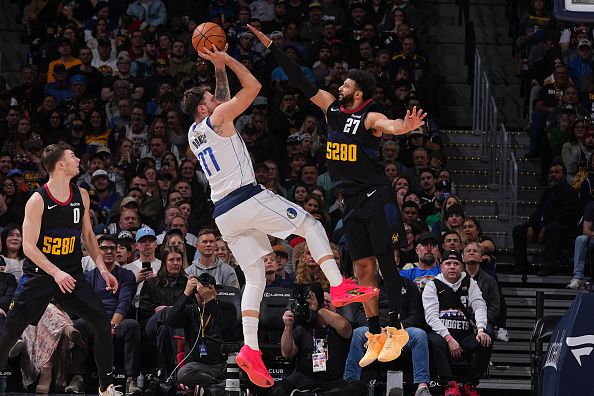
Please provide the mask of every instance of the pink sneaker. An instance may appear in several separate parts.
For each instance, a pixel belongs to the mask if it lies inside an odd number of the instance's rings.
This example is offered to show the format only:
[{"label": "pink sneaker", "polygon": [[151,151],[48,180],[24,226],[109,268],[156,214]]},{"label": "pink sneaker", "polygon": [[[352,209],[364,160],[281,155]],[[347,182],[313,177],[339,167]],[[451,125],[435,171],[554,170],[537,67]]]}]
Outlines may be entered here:
[{"label": "pink sneaker", "polygon": [[261,357],[262,353],[258,350],[254,350],[247,345],[244,344],[236,358],[236,362],[239,367],[246,372],[251,382],[260,387],[270,387],[274,384],[274,380],[270,375],[263,362]]},{"label": "pink sneaker", "polygon": [[361,286],[357,284],[352,280],[343,278],[343,281],[340,285],[330,288],[330,295],[332,303],[335,307],[341,307],[356,302],[366,302],[379,295],[379,289],[367,286]]}]

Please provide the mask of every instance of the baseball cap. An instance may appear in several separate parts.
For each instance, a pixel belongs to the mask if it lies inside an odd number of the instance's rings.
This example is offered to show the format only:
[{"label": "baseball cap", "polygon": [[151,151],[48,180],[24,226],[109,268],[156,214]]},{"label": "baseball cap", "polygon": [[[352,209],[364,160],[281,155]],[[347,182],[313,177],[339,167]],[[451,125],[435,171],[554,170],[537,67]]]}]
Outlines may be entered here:
[{"label": "baseball cap", "polygon": [[7,177],[11,177],[16,176],[23,177],[24,175],[24,173],[19,169],[10,169],[7,174]]},{"label": "baseball cap", "polygon": [[289,136],[288,135],[286,142],[288,144],[297,144],[301,143],[302,140],[300,135],[296,134],[294,134]]},{"label": "baseball cap", "polygon": [[449,260],[455,260],[461,263],[462,261],[462,256],[460,252],[456,250],[450,250],[443,253],[441,263],[442,263]]},{"label": "baseball cap", "polygon": [[562,106],[562,112],[569,112],[576,113],[576,109],[574,105],[570,104],[567,104]]},{"label": "baseball cap", "polygon": [[446,218],[448,218],[453,215],[456,214],[461,215],[459,216],[464,216],[464,211],[461,205],[457,204],[454,204],[448,208],[446,212]]},{"label": "baseball cap", "polygon": [[137,208],[139,206],[138,203],[135,198],[131,197],[124,197],[121,202],[120,204],[120,208],[121,208],[127,205],[132,204],[136,205]]},{"label": "baseball cap", "polygon": [[439,237],[435,234],[431,232],[423,232],[420,236],[418,240],[418,244],[422,244],[427,241],[430,240],[434,241],[437,245],[439,245],[441,238]]},{"label": "baseball cap", "polygon": [[302,133],[300,136],[300,137],[302,141],[306,139],[311,139],[312,137],[313,136],[309,133]]},{"label": "baseball cap", "polygon": [[277,254],[281,254],[287,257],[289,252],[288,248],[282,245],[274,245],[272,248],[273,252]]},{"label": "baseball cap", "polygon": [[274,3],[276,5],[285,5],[286,3],[286,1],[284,0],[275,0]]},{"label": "baseball cap", "polygon": [[275,37],[284,37],[284,36],[282,32],[277,30],[278,31],[272,31],[274,32],[270,33],[269,38],[272,39]]},{"label": "baseball cap", "polygon": [[267,106],[268,104],[268,100],[266,97],[262,96],[257,96],[252,103],[252,106]]},{"label": "baseball cap", "polygon": [[362,8],[360,9],[365,9],[364,4],[362,2],[358,1],[353,3],[350,9],[351,11],[355,9]]},{"label": "baseball cap", "polygon": [[78,74],[74,75],[70,78],[70,84],[77,83],[87,84],[87,79],[85,76]]},{"label": "baseball cap", "polygon": [[410,132],[410,136],[417,135],[424,135],[424,133],[421,127],[418,128]]},{"label": "baseball cap", "polygon": [[317,8],[321,8],[321,4],[319,2],[315,1],[311,3],[310,3],[308,7],[308,9]]},{"label": "baseball cap", "polygon": [[131,62],[129,54],[127,51],[123,51],[119,53],[117,58],[117,62]]},{"label": "baseball cap", "polygon": [[97,178],[99,177],[103,177],[108,178],[108,174],[105,170],[101,169],[99,169],[92,173],[91,181],[93,181]]},{"label": "baseball cap", "polygon": [[121,231],[120,232],[117,236],[118,241],[123,240],[129,241],[130,243],[134,242],[134,238],[133,234],[129,231],[125,230]]},{"label": "baseball cap", "polygon": [[238,38],[241,38],[245,36],[249,36],[253,38],[255,38],[255,36],[249,31],[245,31],[241,33],[238,36]]},{"label": "baseball cap", "polygon": [[109,148],[101,145],[97,149],[96,154],[106,154],[111,156],[111,152]]},{"label": "baseball cap", "polygon": [[592,45],[590,41],[586,39],[583,39],[578,42],[578,48],[583,47],[581,46],[586,46],[590,48],[592,47]]},{"label": "baseball cap", "polygon": [[148,227],[142,227],[137,231],[136,236],[136,242],[139,242],[142,238],[147,237],[151,237],[155,239],[156,239],[155,231],[152,228]]}]

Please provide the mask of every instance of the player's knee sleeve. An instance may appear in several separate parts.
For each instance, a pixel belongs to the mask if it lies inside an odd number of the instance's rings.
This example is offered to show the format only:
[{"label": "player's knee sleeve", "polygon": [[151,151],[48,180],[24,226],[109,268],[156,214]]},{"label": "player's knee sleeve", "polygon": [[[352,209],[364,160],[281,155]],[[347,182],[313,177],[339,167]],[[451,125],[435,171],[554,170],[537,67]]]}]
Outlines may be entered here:
[{"label": "player's knee sleeve", "polygon": [[259,312],[264,289],[266,285],[264,262],[261,258],[256,261],[248,265],[245,265],[241,267],[246,279],[246,282],[242,297],[241,306],[241,311],[251,310]]},{"label": "player's knee sleeve", "polygon": [[333,256],[329,243],[329,241],[325,230],[321,223],[309,215],[308,215],[296,231],[295,233],[305,238],[309,249],[313,258],[317,263],[323,256]]}]

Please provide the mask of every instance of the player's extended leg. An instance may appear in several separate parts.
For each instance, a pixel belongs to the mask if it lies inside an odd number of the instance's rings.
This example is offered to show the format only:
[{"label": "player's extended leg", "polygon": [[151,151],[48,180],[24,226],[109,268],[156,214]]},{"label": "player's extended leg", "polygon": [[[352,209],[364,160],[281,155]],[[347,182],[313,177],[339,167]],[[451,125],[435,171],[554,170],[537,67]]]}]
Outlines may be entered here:
[{"label": "player's extended leg", "polygon": [[308,215],[294,232],[296,234],[304,237],[314,260],[319,264],[324,274],[331,285],[330,292],[331,299],[334,306],[339,307],[355,302],[364,302],[377,298],[379,292],[376,287],[372,287],[360,286],[343,278],[339,270],[330,246],[328,238],[324,229],[320,222]]},{"label": "player's extended leg", "polygon": [[0,337],[0,368],[4,368],[8,360],[10,350],[28,325],[37,322],[43,314],[52,297],[60,292],[59,288],[51,276],[41,275],[33,276],[27,275],[23,275],[15,296],[7,314],[4,330]]},{"label": "player's extended leg", "polygon": [[111,393],[109,389],[113,389],[113,380],[111,374],[113,366],[113,347],[110,320],[100,299],[91,287],[86,281],[82,273],[72,275],[76,280],[76,287],[72,293],[60,296],[60,301],[88,324],[94,334],[94,352],[99,378],[100,394]]}]

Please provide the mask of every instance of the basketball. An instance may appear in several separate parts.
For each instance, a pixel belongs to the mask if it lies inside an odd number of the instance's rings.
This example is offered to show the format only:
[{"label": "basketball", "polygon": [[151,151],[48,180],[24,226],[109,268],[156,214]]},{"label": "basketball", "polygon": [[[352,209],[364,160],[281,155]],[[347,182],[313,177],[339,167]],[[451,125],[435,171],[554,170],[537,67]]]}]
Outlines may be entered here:
[{"label": "basketball", "polygon": [[192,38],[192,45],[199,54],[203,48],[212,49],[213,43],[219,51],[224,49],[226,42],[226,35],[222,27],[215,23],[209,22],[201,24],[195,28]]}]

